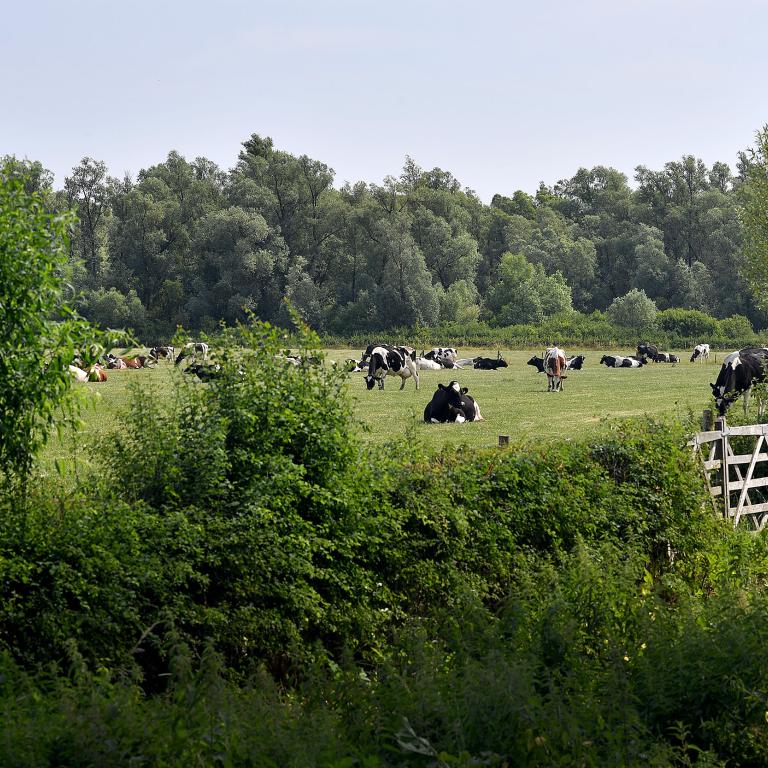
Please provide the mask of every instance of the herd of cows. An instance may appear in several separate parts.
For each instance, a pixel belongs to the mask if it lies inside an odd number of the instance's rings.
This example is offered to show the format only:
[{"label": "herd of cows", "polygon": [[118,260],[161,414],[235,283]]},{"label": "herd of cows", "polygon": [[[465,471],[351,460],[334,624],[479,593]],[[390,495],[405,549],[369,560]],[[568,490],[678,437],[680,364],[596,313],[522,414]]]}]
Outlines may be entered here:
[{"label": "herd of cows", "polygon": [[[419,372],[425,370],[461,369],[494,370],[509,367],[499,352],[496,357],[459,358],[458,349],[451,347],[436,347],[418,357],[414,348],[373,343],[369,345],[360,359],[348,359],[344,369],[349,372],[363,372],[367,389],[383,389],[386,376],[399,376],[401,391],[408,379],[413,378],[417,391],[420,383]],[[184,371],[204,381],[209,381],[221,374],[219,366],[208,362],[209,344],[202,342],[190,342],[177,349],[170,345],[151,348],[146,355],[126,356],[105,355],[95,364],[84,368],[80,360],[73,361],[68,370],[76,382],[105,381],[108,369],[141,368],[153,367],[161,360],[168,360],[178,365],[184,362]],[[723,416],[734,401],[742,395],[746,414],[751,388],[768,380],[768,347],[747,347],[728,354],[724,359],[716,381],[710,384],[719,415]],[[478,404],[455,379],[446,386],[439,384],[424,412],[424,422],[431,423],[478,421],[483,420]],[[526,364],[547,375],[548,391],[561,392],[568,371],[581,371],[587,356],[580,354],[569,358],[561,348],[550,347],[540,356],[533,356]],[[647,342],[640,342],[634,356],[602,355],[599,363],[610,368],[639,368],[651,363],[680,363],[680,358],[676,355],[659,350],[658,346]],[[695,347],[690,358],[691,363],[709,361],[710,345],[703,342]],[[287,352],[283,357],[287,363],[299,365],[302,361]],[[763,416],[765,402],[760,397],[759,418]]]},{"label": "herd of cows", "polygon": [[[496,358],[459,358],[457,349],[450,347],[436,347],[418,357],[412,347],[381,344],[370,344],[359,360],[347,360],[347,370],[351,372],[364,372],[367,389],[383,389],[386,375],[397,375],[401,380],[400,390],[404,388],[407,379],[413,378],[418,391],[420,370],[462,369],[468,367],[479,370],[494,370],[508,366],[498,352]],[[754,385],[764,382],[768,376],[768,347],[747,347],[729,354],[724,359],[716,381],[710,385],[719,413],[722,417],[734,401],[742,395],[746,414],[750,391]],[[424,422],[431,423],[478,421],[483,419],[478,404],[457,381],[453,380],[446,386],[441,383],[424,410]],[[534,356],[526,363],[548,376],[548,391],[562,392],[566,371],[581,370],[587,357],[582,354],[568,358],[563,350],[557,347],[550,347],[540,356]],[[639,368],[651,363],[680,363],[680,356],[659,350],[658,346],[644,341],[637,345],[636,355],[603,355],[599,362],[609,368]],[[700,343],[692,350],[690,363],[709,361],[711,349],[708,343]],[[763,418],[764,402],[760,399],[759,418]]]}]

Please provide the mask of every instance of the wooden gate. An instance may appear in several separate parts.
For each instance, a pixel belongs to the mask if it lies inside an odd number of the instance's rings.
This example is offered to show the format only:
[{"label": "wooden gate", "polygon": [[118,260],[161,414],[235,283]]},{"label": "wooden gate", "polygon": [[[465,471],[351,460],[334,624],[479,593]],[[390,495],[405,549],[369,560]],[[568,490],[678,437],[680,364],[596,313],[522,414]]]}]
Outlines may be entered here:
[{"label": "wooden gate", "polygon": [[[715,423],[715,429],[697,433],[689,444],[701,459],[710,492],[716,506],[724,517],[733,521],[734,528],[741,523],[753,531],[761,531],[768,522],[768,464],[768,424],[728,427],[724,419],[718,419]],[[738,454],[734,452],[731,440],[736,437],[750,438],[745,441],[752,451]]]}]

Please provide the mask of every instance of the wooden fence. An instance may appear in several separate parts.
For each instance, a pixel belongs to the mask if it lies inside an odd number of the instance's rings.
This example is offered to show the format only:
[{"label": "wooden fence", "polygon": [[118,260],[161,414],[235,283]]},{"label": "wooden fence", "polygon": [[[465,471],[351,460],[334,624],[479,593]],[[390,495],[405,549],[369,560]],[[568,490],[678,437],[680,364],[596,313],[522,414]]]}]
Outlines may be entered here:
[{"label": "wooden fence", "polygon": [[[734,527],[742,524],[755,531],[761,531],[768,522],[768,464],[768,424],[728,427],[724,418],[715,421],[714,428],[696,434],[689,443],[701,460],[709,489],[715,505],[725,518],[732,520]],[[732,438],[748,438],[739,442],[742,451],[745,443],[750,450],[737,454],[733,449]]]}]

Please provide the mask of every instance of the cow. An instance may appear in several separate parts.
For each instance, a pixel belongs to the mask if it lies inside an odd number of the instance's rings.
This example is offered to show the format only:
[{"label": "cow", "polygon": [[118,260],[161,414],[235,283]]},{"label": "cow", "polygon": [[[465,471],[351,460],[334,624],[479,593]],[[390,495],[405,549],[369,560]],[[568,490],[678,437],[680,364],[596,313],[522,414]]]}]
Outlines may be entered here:
[{"label": "cow", "polygon": [[134,357],[124,357],[120,358],[125,362],[127,368],[134,369],[146,368],[150,367],[150,364],[155,364],[158,360],[142,355],[138,355]]},{"label": "cow", "polygon": [[206,361],[209,350],[209,345],[204,342],[188,342],[183,346],[175,360],[175,365],[179,365],[185,358],[192,358],[197,359],[198,355],[204,363]]},{"label": "cow", "polygon": [[[765,381],[768,368],[768,348],[762,347],[748,347],[731,353],[725,357],[715,383],[710,384],[716,404],[719,415],[723,417],[730,406],[740,395],[744,396],[743,401],[745,416],[747,412],[750,388],[755,384]],[[762,418],[765,403],[761,402],[759,406],[759,418]]]},{"label": "cow", "polygon": [[679,363],[679,356],[670,353],[664,352],[658,352],[655,358],[654,357],[654,362],[669,363]]},{"label": "cow", "polygon": [[171,361],[175,358],[175,347],[170,345],[160,346],[153,347],[148,351],[148,356],[156,361],[163,359]]},{"label": "cow", "polygon": [[585,355],[581,354],[569,359],[567,362],[566,369],[567,371],[574,370],[581,370],[585,361]]},{"label": "cow", "polygon": [[121,358],[116,356],[111,353],[108,353],[105,358],[106,362],[106,368],[111,369],[120,370],[125,369],[128,367],[125,361]]},{"label": "cow", "polygon": [[458,350],[455,348],[446,348],[436,347],[438,348],[433,348],[428,352],[423,353],[422,356],[427,359],[438,361],[445,359],[454,362],[458,356]]},{"label": "cow", "polygon": [[539,373],[545,373],[544,357],[539,357],[534,355],[528,360],[526,364],[535,367]]},{"label": "cow", "polygon": [[447,386],[440,384],[424,411],[424,423],[444,423],[449,422],[462,423],[466,421],[479,421],[484,420],[480,412],[479,406],[473,398],[467,394],[468,387],[460,387],[459,382],[454,380]]},{"label": "cow", "polygon": [[633,356],[622,357],[621,364],[617,367],[628,368],[637,368],[641,367],[646,364],[643,359],[639,359]]},{"label": "cow", "polygon": [[380,345],[366,351],[364,355],[368,360],[368,372],[365,377],[367,389],[371,390],[377,382],[380,390],[384,390],[384,378],[389,374],[395,374],[401,377],[400,391],[404,389],[406,379],[413,377],[418,391],[419,387],[419,373],[415,361],[415,351],[407,347],[395,347],[387,345]]},{"label": "cow", "polygon": [[710,345],[703,343],[696,345],[690,358],[690,362],[694,362],[698,360],[702,362],[709,360],[710,352]]},{"label": "cow", "polygon": [[496,370],[499,368],[504,368],[508,367],[508,363],[501,357],[500,353],[497,353],[497,359],[478,357],[472,359],[473,368],[477,370]]},{"label": "cow", "polygon": [[563,370],[566,365],[566,357],[564,351],[556,347],[545,349],[544,358],[545,371],[548,381],[548,386],[547,391],[551,391],[558,392],[562,391],[563,385],[562,381],[564,377]]},{"label": "cow", "polygon": [[658,346],[646,342],[642,342],[637,345],[637,357],[646,357],[656,362],[657,362],[656,358],[659,353]]},{"label": "cow", "polygon": [[419,370],[443,370],[444,366],[442,363],[430,358],[423,357],[417,357],[415,362]]},{"label": "cow", "polygon": [[207,382],[222,377],[222,370],[220,364],[200,363],[195,363],[197,362],[191,364],[184,369],[184,373],[196,376],[201,382]]},{"label": "cow", "polygon": [[67,369],[69,373],[77,383],[85,383],[88,379],[88,372],[77,366],[70,364]]},{"label": "cow", "polygon": [[107,380],[107,373],[102,366],[97,363],[88,369],[87,374],[87,380],[90,382],[103,382]]},{"label": "cow", "polygon": [[618,368],[622,367],[623,363],[628,358],[621,356],[602,355],[600,363],[605,365],[610,368]]}]

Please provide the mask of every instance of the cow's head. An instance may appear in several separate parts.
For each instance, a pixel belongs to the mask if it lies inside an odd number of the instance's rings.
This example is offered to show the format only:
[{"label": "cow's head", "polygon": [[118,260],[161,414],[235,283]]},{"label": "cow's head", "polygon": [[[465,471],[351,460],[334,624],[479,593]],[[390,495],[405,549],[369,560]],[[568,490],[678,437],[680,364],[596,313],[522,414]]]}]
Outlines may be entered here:
[{"label": "cow's head", "polygon": [[364,377],[366,384],[367,390],[372,390],[375,385],[376,381],[376,377],[372,375],[367,375]]}]

